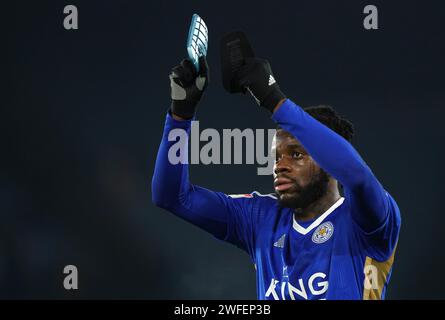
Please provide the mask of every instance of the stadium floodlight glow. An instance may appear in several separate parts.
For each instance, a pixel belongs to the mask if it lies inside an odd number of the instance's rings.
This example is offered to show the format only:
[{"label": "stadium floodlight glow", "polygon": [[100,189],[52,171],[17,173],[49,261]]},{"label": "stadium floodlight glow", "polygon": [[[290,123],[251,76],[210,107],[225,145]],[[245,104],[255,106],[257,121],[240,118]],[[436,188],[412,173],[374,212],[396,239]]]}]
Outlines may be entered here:
[{"label": "stadium floodlight glow", "polygon": [[189,57],[195,66],[196,70],[199,71],[199,57],[207,55],[208,45],[208,30],[206,25],[203,19],[197,14],[193,14],[192,19],[190,26],[189,31],[187,42],[187,49]]}]

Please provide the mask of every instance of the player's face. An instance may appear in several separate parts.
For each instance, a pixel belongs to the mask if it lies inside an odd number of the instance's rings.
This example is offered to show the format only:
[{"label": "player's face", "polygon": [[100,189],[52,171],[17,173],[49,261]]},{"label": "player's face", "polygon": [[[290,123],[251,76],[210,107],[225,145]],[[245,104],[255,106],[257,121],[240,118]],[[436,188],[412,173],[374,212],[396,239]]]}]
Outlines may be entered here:
[{"label": "player's face", "polygon": [[298,141],[290,134],[283,130],[278,130],[271,148],[275,148],[276,156],[276,161],[274,167],[274,188],[280,203],[283,207],[298,208],[305,208],[309,205],[318,200],[327,192],[329,179],[329,175],[323,170],[317,164]]}]

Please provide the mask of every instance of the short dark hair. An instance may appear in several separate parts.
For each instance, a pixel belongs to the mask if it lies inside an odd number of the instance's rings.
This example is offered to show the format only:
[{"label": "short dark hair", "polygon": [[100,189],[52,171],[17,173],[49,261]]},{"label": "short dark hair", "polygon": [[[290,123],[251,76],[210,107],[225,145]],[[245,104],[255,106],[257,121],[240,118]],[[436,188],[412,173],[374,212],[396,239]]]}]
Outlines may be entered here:
[{"label": "short dark hair", "polygon": [[327,105],[319,105],[317,106],[312,106],[304,108],[304,111],[328,127],[347,140],[351,143],[354,135],[354,127],[352,123],[348,120],[340,116],[331,106]]}]

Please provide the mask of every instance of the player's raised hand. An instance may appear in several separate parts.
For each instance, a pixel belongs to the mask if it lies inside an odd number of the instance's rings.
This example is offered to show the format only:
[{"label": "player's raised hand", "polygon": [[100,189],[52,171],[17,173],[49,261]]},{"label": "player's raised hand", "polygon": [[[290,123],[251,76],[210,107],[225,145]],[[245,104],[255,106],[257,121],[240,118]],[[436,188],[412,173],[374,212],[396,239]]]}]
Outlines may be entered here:
[{"label": "player's raised hand", "polygon": [[266,60],[258,58],[247,58],[245,65],[241,67],[236,76],[240,86],[250,92],[258,104],[272,112],[280,101],[286,98],[286,97],[281,91],[273,75],[269,62]]},{"label": "player's raised hand", "polygon": [[205,56],[201,56],[199,59],[199,72],[197,72],[192,62],[188,59],[184,59],[179,65],[174,67],[169,75],[171,87],[171,100],[172,98],[171,109],[172,113],[184,119],[191,119],[194,115],[197,109],[197,105],[203,93],[209,82],[209,72],[207,62]]}]

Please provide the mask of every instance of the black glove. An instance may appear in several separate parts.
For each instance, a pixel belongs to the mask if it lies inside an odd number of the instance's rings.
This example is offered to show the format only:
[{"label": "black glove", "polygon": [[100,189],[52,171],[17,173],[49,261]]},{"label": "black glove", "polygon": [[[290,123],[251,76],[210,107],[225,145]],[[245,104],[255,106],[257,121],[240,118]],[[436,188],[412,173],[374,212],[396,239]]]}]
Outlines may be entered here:
[{"label": "black glove", "polygon": [[182,60],[181,64],[173,68],[169,77],[171,86],[171,99],[172,97],[171,109],[172,113],[185,119],[192,119],[197,109],[197,105],[209,81],[207,61],[203,55],[199,60],[199,74],[196,70],[192,62],[188,59]]},{"label": "black glove", "polygon": [[272,112],[280,100],[287,98],[281,91],[274,77],[269,63],[267,60],[256,58],[247,58],[245,64],[238,72],[236,77],[241,87],[250,92],[258,104]]}]

